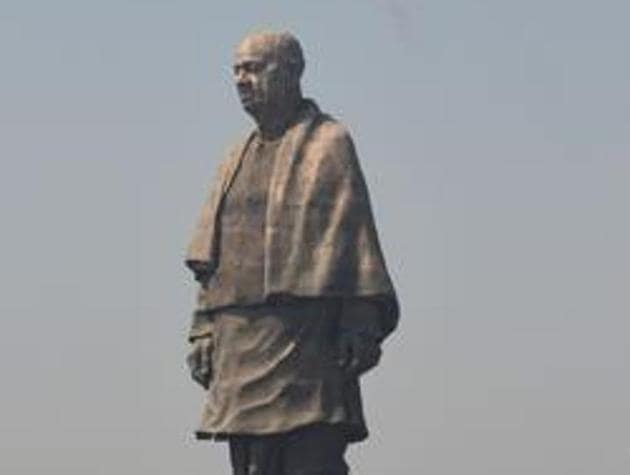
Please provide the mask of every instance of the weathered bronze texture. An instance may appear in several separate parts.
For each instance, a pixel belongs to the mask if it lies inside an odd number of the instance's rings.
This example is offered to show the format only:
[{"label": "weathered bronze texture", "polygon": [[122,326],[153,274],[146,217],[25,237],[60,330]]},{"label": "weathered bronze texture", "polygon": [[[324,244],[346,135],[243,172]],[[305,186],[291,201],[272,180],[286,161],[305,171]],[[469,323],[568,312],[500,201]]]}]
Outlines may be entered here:
[{"label": "weathered bronze texture", "polygon": [[[234,76],[241,104],[258,126],[230,152],[218,171],[189,247],[186,262],[199,284],[198,300],[189,335],[192,348],[188,360],[193,378],[208,391],[198,438],[229,439],[234,473],[283,475],[294,472],[282,467],[304,461],[311,473],[347,473],[343,455],[347,443],[364,440],[368,433],[362,412],[359,377],[379,362],[381,341],[396,328],[399,304],[380,249],[365,182],[350,134],[344,126],[330,116],[321,112],[314,101],[303,97],[299,81],[305,66],[301,47],[295,36],[285,33],[256,33],[245,38],[235,51]],[[322,437],[331,441],[330,432],[339,436],[340,444],[322,444]],[[322,450],[312,452],[312,444],[318,439]],[[310,443],[312,456],[303,455]],[[260,460],[248,466],[243,460]]]}]

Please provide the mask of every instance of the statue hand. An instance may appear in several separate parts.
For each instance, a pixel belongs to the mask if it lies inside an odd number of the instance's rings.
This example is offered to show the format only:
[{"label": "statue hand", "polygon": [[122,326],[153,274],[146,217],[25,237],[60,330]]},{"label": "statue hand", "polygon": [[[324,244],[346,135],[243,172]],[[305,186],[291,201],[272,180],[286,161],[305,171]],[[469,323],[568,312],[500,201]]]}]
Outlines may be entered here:
[{"label": "statue hand", "polygon": [[338,363],[349,375],[358,376],[364,373],[378,364],[381,354],[381,348],[376,338],[369,333],[349,330],[344,330],[339,334],[337,351],[338,357]]},{"label": "statue hand", "polygon": [[213,347],[212,336],[207,336],[194,339],[192,345],[192,349],[186,359],[188,366],[190,370],[192,379],[206,389],[208,389],[210,381],[212,377],[212,366],[211,359]]}]

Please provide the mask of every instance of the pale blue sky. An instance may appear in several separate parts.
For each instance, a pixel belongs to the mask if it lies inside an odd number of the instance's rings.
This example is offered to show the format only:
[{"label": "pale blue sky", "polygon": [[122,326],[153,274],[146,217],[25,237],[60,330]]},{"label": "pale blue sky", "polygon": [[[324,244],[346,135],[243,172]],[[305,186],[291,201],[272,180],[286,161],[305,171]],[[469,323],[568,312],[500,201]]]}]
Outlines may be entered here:
[{"label": "pale blue sky", "polygon": [[626,475],[630,470],[630,302],[630,226],[627,217],[630,200],[630,4],[623,1],[325,1],[213,2],[197,0],[3,1],[0,7],[0,154],[0,206],[2,210],[0,367],[3,377],[0,412],[0,474],[198,475],[228,473],[225,448],[192,440],[203,396],[189,380],[184,366],[185,338],[195,288],[181,262],[194,220],[223,150],[252,126],[240,108],[229,77],[233,45],[252,28],[288,28],[300,37],[307,57],[304,91],[348,125],[356,141],[371,192],[383,245],[402,303],[402,325],[387,343],[382,366],[365,379],[365,403],[373,438],[349,451],[357,474],[507,475]]}]

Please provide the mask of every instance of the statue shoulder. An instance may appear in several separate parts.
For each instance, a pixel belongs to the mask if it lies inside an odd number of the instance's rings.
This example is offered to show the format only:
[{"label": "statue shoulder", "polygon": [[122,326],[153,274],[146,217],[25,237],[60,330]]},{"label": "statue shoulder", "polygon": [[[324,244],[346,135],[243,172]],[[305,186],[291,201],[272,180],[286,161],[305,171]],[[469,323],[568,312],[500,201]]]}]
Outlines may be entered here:
[{"label": "statue shoulder", "polygon": [[338,120],[326,114],[322,114],[318,125],[313,132],[305,151],[306,155],[310,155],[316,160],[323,160],[331,165],[345,167],[357,167],[357,159],[355,146],[350,132],[347,126]]},{"label": "statue shoulder", "polygon": [[313,140],[320,141],[325,144],[330,146],[347,144],[348,142],[352,142],[351,134],[347,126],[337,119],[330,115],[325,113],[322,113],[319,118],[319,124],[313,135]]},{"label": "statue shoulder", "polygon": [[254,132],[251,132],[230,144],[226,149],[221,160],[220,159],[218,170],[218,177],[222,176],[235,166],[239,161],[244,149],[251,140]]}]

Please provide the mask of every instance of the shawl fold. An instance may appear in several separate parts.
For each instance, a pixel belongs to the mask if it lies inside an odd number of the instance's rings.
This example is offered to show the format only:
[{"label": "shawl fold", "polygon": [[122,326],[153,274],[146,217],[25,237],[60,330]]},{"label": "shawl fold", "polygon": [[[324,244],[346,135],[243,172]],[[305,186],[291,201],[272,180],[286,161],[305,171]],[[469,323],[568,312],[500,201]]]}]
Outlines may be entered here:
[{"label": "shawl fold", "polygon": [[[390,333],[396,327],[399,312],[397,298],[385,264],[378,238],[365,182],[350,134],[343,125],[320,111],[314,102],[306,99],[297,120],[285,133],[277,152],[269,190],[264,241],[265,268],[263,288],[266,301],[306,297],[366,298],[378,303],[384,334]],[[220,264],[220,216],[222,204],[254,136],[254,132],[241,145],[232,150],[218,172],[217,179],[203,208],[187,254],[186,263],[204,287]],[[214,307],[213,302],[201,302],[208,311]]]}]

